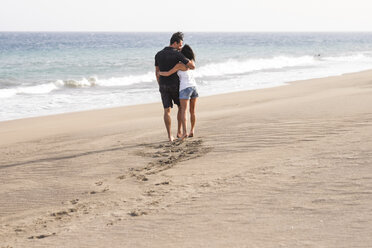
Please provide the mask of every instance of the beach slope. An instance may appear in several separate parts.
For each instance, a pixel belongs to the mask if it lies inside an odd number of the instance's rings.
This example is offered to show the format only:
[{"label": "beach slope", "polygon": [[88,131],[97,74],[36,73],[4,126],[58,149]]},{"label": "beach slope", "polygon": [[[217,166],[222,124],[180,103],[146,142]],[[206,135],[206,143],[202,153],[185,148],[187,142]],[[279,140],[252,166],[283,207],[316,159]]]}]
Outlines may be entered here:
[{"label": "beach slope", "polygon": [[162,118],[162,108],[160,103],[0,122],[0,247],[260,247],[372,247],[372,99],[372,70],[340,76],[296,82],[280,87],[199,98],[196,137],[168,144]]}]

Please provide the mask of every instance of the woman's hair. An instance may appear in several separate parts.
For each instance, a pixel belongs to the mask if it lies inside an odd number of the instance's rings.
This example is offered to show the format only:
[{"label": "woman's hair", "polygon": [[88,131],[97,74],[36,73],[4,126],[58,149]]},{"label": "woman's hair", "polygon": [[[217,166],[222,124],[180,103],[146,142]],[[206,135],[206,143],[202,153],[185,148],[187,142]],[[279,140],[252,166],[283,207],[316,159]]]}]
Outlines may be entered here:
[{"label": "woman's hair", "polygon": [[191,60],[194,60],[195,62],[195,56],[193,51],[189,45],[186,44],[182,47],[181,52],[186,58],[187,58]]}]

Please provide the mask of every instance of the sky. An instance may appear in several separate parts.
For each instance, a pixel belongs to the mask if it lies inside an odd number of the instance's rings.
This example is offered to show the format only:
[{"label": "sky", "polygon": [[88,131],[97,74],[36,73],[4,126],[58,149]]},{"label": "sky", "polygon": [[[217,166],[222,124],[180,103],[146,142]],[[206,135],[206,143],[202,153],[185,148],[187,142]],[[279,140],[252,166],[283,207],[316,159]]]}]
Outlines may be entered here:
[{"label": "sky", "polygon": [[366,0],[187,0],[183,1],[155,0],[1,0],[0,17],[0,31],[92,31],[167,32],[171,31],[196,32],[309,32],[318,31],[323,32],[332,31],[336,32],[353,31],[372,31],[372,0]]}]

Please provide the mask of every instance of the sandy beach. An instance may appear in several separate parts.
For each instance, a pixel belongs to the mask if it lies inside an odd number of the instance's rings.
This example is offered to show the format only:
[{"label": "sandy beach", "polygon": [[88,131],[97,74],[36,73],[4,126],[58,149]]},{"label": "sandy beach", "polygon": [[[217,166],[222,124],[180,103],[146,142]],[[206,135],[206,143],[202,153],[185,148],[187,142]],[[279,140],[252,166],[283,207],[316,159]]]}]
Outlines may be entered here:
[{"label": "sandy beach", "polygon": [[[182,142],[168,143],[162,117],[162,107],[159,103],[0,122],[0,248],[31,247],[272,247],[372,247],[372,70],[340,76],[295,82],[280,87],[205,97],[201,97],[198,102],[196,136]],[[175,111],[173,111],[173,129],[175,134]]]}]

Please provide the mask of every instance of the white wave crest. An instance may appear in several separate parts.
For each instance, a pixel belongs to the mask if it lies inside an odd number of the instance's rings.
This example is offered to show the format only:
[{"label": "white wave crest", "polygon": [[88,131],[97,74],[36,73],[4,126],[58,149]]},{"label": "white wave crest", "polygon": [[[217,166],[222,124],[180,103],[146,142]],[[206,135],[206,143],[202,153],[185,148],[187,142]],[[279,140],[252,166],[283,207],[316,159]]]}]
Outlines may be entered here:
[{"label": "white wave crest", "polygon": [[91,77],[89,78],[83,78],[80,80],[57,80],[54,84],[60,87],[76,88],[91,87],[97,85],[97,83],[96,83],[98,79],[95,77]]},{"label": "white wave crest", "polygon": [[17,93],[16,89],[0,89],[0,98],[7,98],[12,97],[17,94]]},{"label": "white wave crest", "polygon": [[115,87],[126,86],[134,84],[142,83],[151,82],[155,80],[155,75],[153,72],[149,72],[141,75],[132,75],[121,77],[115,77],[104,79],[99,79],[96,77],[83,78],[80,80],[59,80],[50,83],[31,86],[19,87],[7,89],[0,89],[0,98],[7,98],[12,97],[16,95],[23,94],[47,94],[55,90],[66,88],[85,88],[97,86],[108,87]]},{"label": "white wave crest", "polygon": [[155,76],[154,72],[148,72],[148,73],[140,75],[132,75],[121,77],[113,77],[105,79],[98,79],[98,77],[83,78],[80,80],[58,80],[54,83],[59,87],[78,88],[90,87],[99,86],[109,87],[122,86],[126,86],[139,83],[151,82],[155,80]]},{"label": "white wave crest", "polygon": [[44,84],[33,86],[19,87],[11,89],[1,89],[0,92],[0,98],[7,98],[12,97],[18,94],[46,94],[56,89],[58,89],[58,87],[56,84],[52,83],[47,83],[49,84]]},{"label": "white wave crest", "polygon": [[213,76],[230,75],[239,74],[271,69],[278,69],[287,67],[304,66],[310,66],[316,64],[317,62],[313,56],[290,57],[284,56],[279,56],[272,58],[265,58],[251,59],[242,61],[232,60],[232,59],[225,62],[208,64],[199,68],[195,72],[195,76],[198,77]]},{"label": "white wave crest", "polygon": [[372,54],[368,52],[364,52],[366,53],[360,53],[348,55],[341,56],[327,57],[322,58],[322,60],[332,62],[367,62],[371,63],[372,61]]},{"label": "white wave crest", "polygon": [[[244,74],[254,72],[254,73],[267,70],[276,70],[284,68],[309,67],[315,66],[318,68],[326,68],[330,71],[338,70],[341,65],[348,66],[340,68],[347,72],[367,69],[372,66],[372,53],[368,51],[364,52],[352,53],[336,56],[327,56],[322,54],[319,56],[301,56],[297,57],[291,56],[278,56],[270,58],[261,58],[241,60],[230,59],[224,62],[218,63],[211,63],[198,67],[195,71],[195,76],[201,80],[206,77]],[[0,98],[8,98],[23,94],[47,94],[53,91],[65,88],[86,88],[99,86],[100,87],[117,87],[128,86],[141,83],[150,83],[156,81],[154,72],[149,72],[138,75],[130,75],[119,77],[103,78],[99,78],[95,76],[81,78],[80,80],[57,80],[54,82],[30,86],[21,86],[10,88],[0,89]],[[352,67],[349,66],[352,61]]]},{"label": "white wave crest", "polygon": [[56,85],[53,83],[49,83],[47,84],[43,84],[34,86],[22,87],[17,88],[17,94],[23,94],[21,93],[28,94],[45,94],[57,89],[58,89],[57,85]]},{"label": "white wave crest", "polygon": [[140,75],[132,75],[121,77],[114,77],[107,79],[98,80],[97,84],[101,86],[126,86],[134,84],[151,82],[155,80],[155,73],[153,72],[148,72],[148,73]]}]

